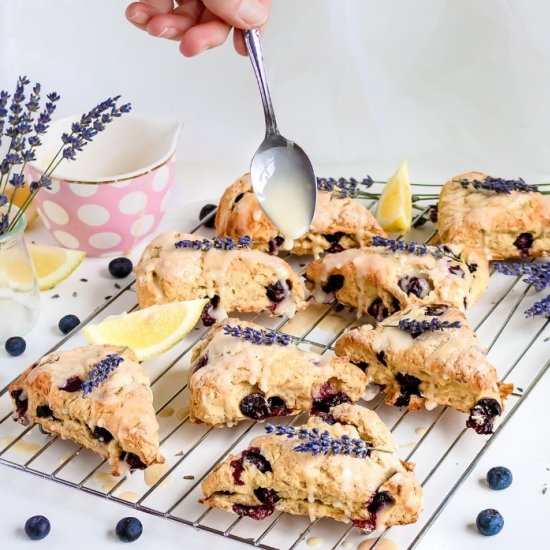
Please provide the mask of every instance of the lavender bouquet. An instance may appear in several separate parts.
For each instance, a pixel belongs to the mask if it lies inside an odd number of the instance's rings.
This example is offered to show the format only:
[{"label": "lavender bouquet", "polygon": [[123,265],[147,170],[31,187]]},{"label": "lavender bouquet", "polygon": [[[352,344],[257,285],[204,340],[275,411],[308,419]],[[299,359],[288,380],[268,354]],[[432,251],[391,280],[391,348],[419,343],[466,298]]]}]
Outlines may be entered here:
[{"label": "lavender bouquet", "polygon": [[[42,187],[51,188],[51,176],[61,162],[75,160],[76,156],[96,135],[104,130],[107,124],[131,110],[130,103],[118,105],[120,96],[106,99],[81,116],[80,120],[72,123],[70,133],[62,133],[60,147],[38,180],[26,182],[23,174],[25,166],[28,162],[36,160],[36,149],[42,144],[41,137],[46,134],[60,97],[55,91],[45,95],[47,101],[43,102],[41,84],[35,83],[29,91],[30,80],[25,76],[20,76],[17,82],[14,93],[10,95],[7,91],[0,91],[0,147],[4,139],[7,150],[0,164],[0,236],[12,230]],[[26,196],[19,208],[15,208],[15,199],[25,188]]]}]

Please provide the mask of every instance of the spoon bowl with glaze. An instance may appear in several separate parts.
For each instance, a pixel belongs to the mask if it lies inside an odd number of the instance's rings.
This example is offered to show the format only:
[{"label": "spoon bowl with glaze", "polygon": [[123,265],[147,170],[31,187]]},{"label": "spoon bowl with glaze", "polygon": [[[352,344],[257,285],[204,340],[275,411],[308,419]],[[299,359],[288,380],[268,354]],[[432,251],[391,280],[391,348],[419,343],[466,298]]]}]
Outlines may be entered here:
[{"label": "spoon bowl with glaze", "polygon": [[300,146],[282,136],[277,126],[265,72],[260,35],[257,29],[244,31],[245,41],[260,91],[264,111],[266,127],[265,138],[252,159],[250,172],[253,189],[262,208],[272,222],[289,241],[303,236],[308,230],[314,217],[317,198],[316,178],[311,161]]}]

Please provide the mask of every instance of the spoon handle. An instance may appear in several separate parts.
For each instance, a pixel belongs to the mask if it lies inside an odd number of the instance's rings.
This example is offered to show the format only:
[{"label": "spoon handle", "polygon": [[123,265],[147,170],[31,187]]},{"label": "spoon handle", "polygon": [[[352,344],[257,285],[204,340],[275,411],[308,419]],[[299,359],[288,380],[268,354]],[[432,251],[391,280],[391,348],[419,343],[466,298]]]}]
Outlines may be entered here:
[{"label": "spoon handle", "polygon": [[248,52],[256,78],[260,92],[263,106],[266,126],[266,135],[279,135],[268,84],[263,61],[262,45],[260,35],[258,29],[244,30],[244,37]]}]

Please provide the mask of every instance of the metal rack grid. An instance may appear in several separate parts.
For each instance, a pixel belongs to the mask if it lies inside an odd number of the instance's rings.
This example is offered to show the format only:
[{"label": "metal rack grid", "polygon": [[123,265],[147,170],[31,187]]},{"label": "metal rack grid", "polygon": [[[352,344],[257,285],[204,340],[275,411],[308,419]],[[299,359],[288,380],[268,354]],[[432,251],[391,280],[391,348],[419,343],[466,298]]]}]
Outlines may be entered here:
[{"label": "metal rack grid", "polygon": [[[42,433],[36,425],[22,427],[11,421],[11,410],[7,387],[0,391],[0,463],[137,509],[260,548],[293,550],[303,545],[309,535],[321,535],[333,550],[346,542],[355,540],[359,533],[353,526],[324,519],[299,518],[279,513],[259,523],[199,505],[200,483],[213,468],[230,453],[238,453],[251,438],[264,432],[255,422],[244,422],[233,428],[221,430],[195,425],[188,421],[186,371],[191,348],[207,333],[207,329],[195,329],[178,348],[147,365],[151,380],[160,427],[162,451],[170,465],[149,482],[136,473],[116,480],[108,475],[105,461],[73,443]],[[417,474],[424,488],[426,505],[418,524],[392,529],[392,537],[409,549],[416,548],[444,508],[550,367],[541,344],[550,320],[531,320],[530,330],[513,340],[515,348],[508,353],[506,342],[526,307],[535,299],[530,289],[517,278],[512,279],[492,274],[489,291],[469,317],[491,353],[500,347],[511,357],[499,372],[501,379],[508,380],[513,375],[521,381],[524,391],[515,391],[509,400],[501,422],[491,437],[479,436],[464,428],[464,415],[445,407],[412,413],[385,406],[382,394],[366,405],[377,411],[390,428],[400,446],[400,459],[417,461]],[[334,342],[349,327],[359,323],[353,311],[335,303],[326,306],[313,305],[290,320],[269,317],[265,314],[243,317],[296,336],[300,346],[322,353],[331,353]],[[109,314],[132,310],[136,306],[132,281],[89,316],[82,324],[97,321]],[[419,210],[408,239],[427,242],[434,236],[433,227],[420,223],[428,207]],[[78,333],[70,333],[51,350],[80,345]],[[291,264],[300,272],[306,267],[301,258],[287,257]],[[427,425],[420,432],[414,428],[418,420]],[[290,419],[291,424],[300,423],[304,415]],[[449,461],[457,464],[448,472]],[[414,436],[412,444],[401,444]]]}]

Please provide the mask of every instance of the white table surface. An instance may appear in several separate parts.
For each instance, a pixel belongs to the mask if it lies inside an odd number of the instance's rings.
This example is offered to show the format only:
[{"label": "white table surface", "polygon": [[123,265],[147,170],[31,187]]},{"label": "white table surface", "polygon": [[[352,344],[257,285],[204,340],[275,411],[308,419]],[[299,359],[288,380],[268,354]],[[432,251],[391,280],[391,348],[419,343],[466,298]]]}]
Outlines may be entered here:
[{"label": "white table surface", "polygon": [[[550,482],[550,443],[546,421],[550,413],[550,376],[543,377],[476,466],[419,545],[420,549],[513,549],[521,545],[547,548],[547,523],[550,516],[550,491],[543,495],[543,487]],[[194,549],[206,548],[217,549],[245,548],[241,544],[163,519],[133,511],[126,507],[0,465],[0,483],[2,499],[2,512],[0,516],[0,548],[20,549],[37,546],[59,550],[78,548],[119,548],[121,543],[114,537],[114,526],[121,517],[135,514],[143,521],[144,534],[131,548]],[[115,281],[107,274],[107,259],[86,259],[74,274],[43,298],[43,306],[38,325],[26,337],[29,346],[22,357],[12,358],[0,350],[0,387],[4,386],[26,366],[54,345],[61,337],[57,327],[58,318],[71,312],[83,319],[108,295],[113,294]],[[163,223],[163,228],[190,230],[196,223],[200,207],[207,202],[216,202],[222,189],[240,174],[212,165],[207,167],[178,165],[178,184],[172,207]],[[480,536],[472,525],[478,512],[485,507],[499,508],[505,519],[505,528],[499,536],[489,538]],[[45,514],[52,522],[52,532],[40,543],[29,542],[22,530],[25,520],[33,514]],[[508,490],[500,492],[490,491],[482,481],[488,469],[496,465],[506,465],[514,473],[514,483]],[[464,461],[460,445],[450,458],[449,475],[438,481],[440,494],[444,496],[475,454]],[[317,172],[324,175],[353,175],[360,177],[369,172],[366,166],[333,166]],[[540,369],[550,355],[550,341],[546,341],[532,357],[533,368]],[[527,335],[544,326],[544,321],[518,323],[510,337],[522,332]],[[49,236],[39,224],[28,232],[29,239],[44,243],[52,242]],[[517,384],[526,388],[531,375],[527,363]],[[546,324],[542,338],[550,338],[550,329]],[[54,292],[62,296],[54,302],[48,298]],[[392,530],[389,536],[397,539],[397,529],[412,529],[404,527]],[[431,511],[422,515],[419,526],[428,519]],[[382,176],[388,172],[378,173],[370,166],[373,176]],[[136,249],[131,256],[135,261],[140,253]],[[89,278],[89,283],[79,282],[82,277]],[[72,297],[73,290],[78,290],[78,297]],[[354,545],[361,537],[354,536]],[[307,548],[305,541],[299,548]]]}]

